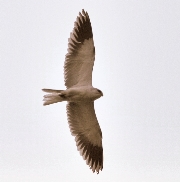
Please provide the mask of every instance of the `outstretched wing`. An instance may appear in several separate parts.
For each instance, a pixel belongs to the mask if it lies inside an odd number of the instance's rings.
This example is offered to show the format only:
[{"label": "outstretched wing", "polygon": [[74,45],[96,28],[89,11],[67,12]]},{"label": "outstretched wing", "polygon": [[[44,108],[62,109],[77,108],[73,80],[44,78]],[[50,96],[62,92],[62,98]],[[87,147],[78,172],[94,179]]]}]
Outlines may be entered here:
[{"label": "outstretched wing", "polygon": [[64,72],[65,84],[67,88],[78,86],[88,85],[92,85],[92,72],[94,63],[95,55],[95,49],[93,40],[93,36],[91,24],[88,14],[88,13],[83,10],[82,9],[82,13],[79,13],[79,15],[76,20],[74,24],[74,28],[70,35],[70,37],[68,40],[68,52],[66,56],[64,67]]},{"label": "outstretched wing", "polygon": [[102,133],[94,111],[94,102],[68,102],[67,107],[67,109],[68,121],[71,132],[72,135],[75,136],[75,140],[76,142],[77,148],[80,152],[80,153],[83,157],[84,160],[86,160],[87,166],[88,164],[94,173],[95,171],[98,173],[100,172],[98,171],[103,169],[103,158],[102,137]]}]

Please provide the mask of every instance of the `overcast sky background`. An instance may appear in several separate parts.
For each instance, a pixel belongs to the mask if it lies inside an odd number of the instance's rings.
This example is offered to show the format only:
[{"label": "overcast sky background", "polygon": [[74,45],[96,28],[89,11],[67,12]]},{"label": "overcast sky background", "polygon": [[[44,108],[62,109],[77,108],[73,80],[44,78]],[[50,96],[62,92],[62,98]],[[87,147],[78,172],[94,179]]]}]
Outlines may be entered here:
[{"label": "overcast sky background", "polygon": [[[0,0],[0,108],[0,182],[78,182],[103,181],[110,182],[114,181],[131,182],[180,182],[180,176],[180,0],[131,0],[107,1],[101,0],[97,1],[47,0],[33,0],[29,1],[11,0],[6,1]],[[96,60],[93,73],[93,85],[103,91],[104,96],[95,102],[96,113],[103,133],[104,159],[104,169],[99,175],[93,174],[77,151],[74,139],[70,133],[66,115],[66,103],[60,103],[44,107],[42,101],[43,95],[42,88],[65,89],[63,73],[63,67],[69,35],[73,28],[77,15],[83,8],[88,12],[91,20],[96,50]]]}]

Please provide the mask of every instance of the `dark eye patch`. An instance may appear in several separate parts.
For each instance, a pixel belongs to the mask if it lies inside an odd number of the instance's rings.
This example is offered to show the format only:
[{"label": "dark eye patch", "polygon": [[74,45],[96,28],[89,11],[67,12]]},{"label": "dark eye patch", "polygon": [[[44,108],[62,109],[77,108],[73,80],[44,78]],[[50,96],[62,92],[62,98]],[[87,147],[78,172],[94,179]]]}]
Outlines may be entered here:
[{"label": "dark eye patch", "polygon": [[101,90],[97,89],[98,92],[101,93],[102,93]]}]

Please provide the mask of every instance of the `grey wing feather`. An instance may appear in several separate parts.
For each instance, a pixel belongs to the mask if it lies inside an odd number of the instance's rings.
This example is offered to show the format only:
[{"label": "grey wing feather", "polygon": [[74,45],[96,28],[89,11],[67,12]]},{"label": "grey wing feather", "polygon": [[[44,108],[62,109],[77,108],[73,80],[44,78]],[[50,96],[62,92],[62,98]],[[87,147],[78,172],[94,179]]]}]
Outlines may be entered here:
[{"label": "grey wing feather", "polygon": [[83,10],[82,9],[82,13],[79,13],[79,15],[76,20],[74,24],[74,28],[70,35],[70,37],[68,40],[68,52],[66,56],[64,67],[64,74],[65,84],[67,88],[78,86],[87,85],[92,85],[92,72],[94,63],[95,55],[95,49],[93,40],[93,36],[91,24],[88,13]]},{"label": "grey wing feather", "polygon": [[71,132],[75,137],[77,148],[80,152],[87,164],[87,166],[88,164],[94,173],[96,171],[98,173],[100,172],[98,171],[103,169],[103,156],[102,137],[102,133],[94,111],[94,102],[76,102],[78,103],[73,102],[69,102],[67,105],[67,109],[68,121]]}]

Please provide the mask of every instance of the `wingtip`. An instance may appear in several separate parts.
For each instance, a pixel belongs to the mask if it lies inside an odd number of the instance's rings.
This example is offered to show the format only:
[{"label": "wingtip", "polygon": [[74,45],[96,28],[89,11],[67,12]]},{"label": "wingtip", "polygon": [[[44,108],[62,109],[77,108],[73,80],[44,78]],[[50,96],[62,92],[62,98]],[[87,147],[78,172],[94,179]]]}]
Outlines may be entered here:
[{"label": "wingtip", "polygon": [[81,15],[85,16],[88,15],[87,10],[86,12],[83,8],[81,12],[79,12],[79,16],[83,16]]},{"label": "wingtip", "polygon": [[82,9],[82,14],[86,14],[86,13],[84,9]]}]

